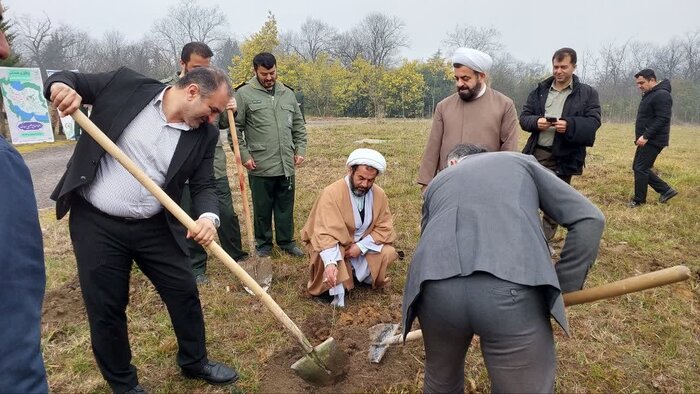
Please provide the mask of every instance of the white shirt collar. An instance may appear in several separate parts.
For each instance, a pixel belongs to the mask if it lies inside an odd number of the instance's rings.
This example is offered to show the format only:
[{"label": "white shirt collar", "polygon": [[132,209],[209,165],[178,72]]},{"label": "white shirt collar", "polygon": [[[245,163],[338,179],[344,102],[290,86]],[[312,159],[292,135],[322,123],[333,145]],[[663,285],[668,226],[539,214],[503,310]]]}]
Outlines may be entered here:
[{"label": "white shirt collar", "polygon": [[183,122],[168,122],[165,114],[163,110],[163,101],[164,95],[167,90],[173,86],[167,86],[152,100],[151,104],[157,108],[159,114],[164,122],[169,126],[178,130],[187,131],[191,130],[190,126]]}]

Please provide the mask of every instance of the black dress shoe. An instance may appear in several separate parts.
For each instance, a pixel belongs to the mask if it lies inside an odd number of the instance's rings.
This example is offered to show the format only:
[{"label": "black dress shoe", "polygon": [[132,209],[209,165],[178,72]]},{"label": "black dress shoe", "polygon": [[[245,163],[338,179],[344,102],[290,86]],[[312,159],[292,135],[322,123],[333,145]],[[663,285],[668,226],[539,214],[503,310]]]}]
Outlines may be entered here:
[{"label": "black dress shoe", "polygon": [[678,191],[672,188],[667,191],[661,195],[660,194],[659,201],[661,203],[665,203],[669,201],[669,200],[677,195],[678,195]]},{"label": "black dress shoe", "polygon": [[138,385],[137,385],[123,393],[126,394],[147,394],[147,392],[142,386]]},{"label": "black dress shoe", "polygon": [[270,257],[272,252],[271,248],[260,248],[256,250],[256,253],[258,257]]},{"label": "black dress shoe", "polygon": [[239,377],[236,371],[221,363],[209,360],[199,372],[193,372],[182,370],[184,376],[191,379],[202,379],[211,384],[228,384],[233,383],[238,380]]},{"label": "black dress shoe", "polygon": [[627,206],[630,208],[637,208],[645,204],[645,202],[643,202],[632,199],[633,200],[630,200]]},{"label": "black dress shoe", "polygon": [[305,254],[303,250],[297,246],[296,245],[290,248],[282,248],[283,251],[288,254],[296,257],[300,257],[305,256]]}]

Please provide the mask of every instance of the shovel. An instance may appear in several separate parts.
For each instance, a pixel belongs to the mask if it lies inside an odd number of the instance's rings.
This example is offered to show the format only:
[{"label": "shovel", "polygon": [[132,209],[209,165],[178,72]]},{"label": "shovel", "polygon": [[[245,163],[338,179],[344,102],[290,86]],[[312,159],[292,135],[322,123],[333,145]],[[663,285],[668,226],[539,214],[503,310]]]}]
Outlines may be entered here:
[{"label": "shovel", "polygon": [[[628,278],[591,288],[563,294],[564,304],[570,306],[596,301],[678,282],[686,280],[690,277],[690,271],[688,267],[681,265]],[[390,345],[399,344],[402,340],[402,334],[396,334],[400,324],[387,323],[374,325],[369,330],[371,344],[369,350],[369,361],[373,363],[379,363]],[[422,339],[422,330],[414,330],[407,334],[406,341]]]},{"label": "shovel", "polygon": [[[250,209],[246,191],[245,180],[245,173],[241,158],[239,144],[235,126],[233,111],[227,109],[227,113],[229,124],[229,128],[233,143],[233,150],[236,162],[244,216],[245,216],[246,226],[248,237],[250,254],[249,258],[240,264],[256,281],[266,291],[270,287],[272,280],[272,265],[270,257],[260,257],[255,252],[255,244],[253,228]],[[247,287],[244,289],[251,294],[255,294]]]},{"label": "shovel", "polygon": [[[333,383],[341,379],[346,374],[348,366],[348,356],[341,351],[332,336],[314,348],[298,327],[279,306],[238,263],[225,252],[216,242],[212,241],[207,247],[211,253],[217,257],[257,296],[270,311],[300,343],[306,355],[292,365],[292,369],[303,379],[313,384],[324,385]],[[80,110],[70,114],[80,126],[106,151],[111,155],[145,187],[158,199],[160,203],[188,229],[193,230],[196,226],[195,221],[186,213],[152,180],[129,158],[89,119]]]}]

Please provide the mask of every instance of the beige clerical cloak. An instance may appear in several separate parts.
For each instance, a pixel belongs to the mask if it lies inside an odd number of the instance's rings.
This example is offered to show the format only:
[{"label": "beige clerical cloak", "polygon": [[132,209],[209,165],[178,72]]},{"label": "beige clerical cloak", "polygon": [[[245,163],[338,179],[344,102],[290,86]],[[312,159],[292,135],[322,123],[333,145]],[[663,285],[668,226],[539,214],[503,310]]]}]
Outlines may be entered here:
[{"label": "beige clerical cloak", "polygon": [[[324,265],[320,255],[322,251],[338,244],[341,253],[344,257],[346,248],[354,242],[354,234],[356,229],[349,188],[344,178],[326,187],[321,193],[313,207],[301,234],[301,239],[310,257],[310,278],[307,288],[311,295],[319,295],[329,290],[331,286],[327,282],[323,282]],[[372,277],[372,288],[381,288],[387,284],[386,272],[388,265],[397,259],[398,255],[391,243],[397,238],[393,228],[392,218],[385,192],[375,184],[372,188],[374,197],[373,202],[372,222],[362,237],[371,235],[376,244],[384,244],[380,253],[369,253],[365,254]],[[345,289],[350,290],[354,287],[351,264],[349,259],[345,259],[343,264],[338,265],[338,283],[343,283]]]},{"label": "beige clerical cloak", "polygon": [[431,131],[425,147],[418,174],[418,184],[427,185],[437,173],[447,167],[447,155],[457,144],[479,144],[489,151],[516,151],[518,147],[518,140],[520,131],[516,109],[512,100],[499,92],[487,87],[484,95],[472,101],[466,102],[456,93],[444,99],[436,106]]}]

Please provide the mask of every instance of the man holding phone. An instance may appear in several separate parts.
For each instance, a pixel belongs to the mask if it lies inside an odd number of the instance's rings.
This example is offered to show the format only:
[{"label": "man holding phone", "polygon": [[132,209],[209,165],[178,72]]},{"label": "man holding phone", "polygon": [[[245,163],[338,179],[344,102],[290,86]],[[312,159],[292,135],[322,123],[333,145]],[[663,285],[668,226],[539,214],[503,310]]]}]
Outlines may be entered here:
[{"label": "man holding phone", "polygon": [[[562,48],[555,52],[552,58],[553,76],[542,81],[529,95],[519,119],[521,127],[524,131],[531,133],[523,152],[534,156],[539,163],[553,171],[559,178],[570,184],[573,175],[581,175],[585,163],[586,147],[593,146],[596,132],[601,124],[601,111],[598,95],[595,89],[588,85],[580,82],[574,72],[576,68],[577,55],[574,49]],[[549,242],[556,235],[557,223],[544,214],[543,221],[543,230]]]}]

